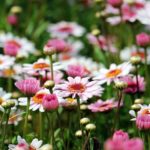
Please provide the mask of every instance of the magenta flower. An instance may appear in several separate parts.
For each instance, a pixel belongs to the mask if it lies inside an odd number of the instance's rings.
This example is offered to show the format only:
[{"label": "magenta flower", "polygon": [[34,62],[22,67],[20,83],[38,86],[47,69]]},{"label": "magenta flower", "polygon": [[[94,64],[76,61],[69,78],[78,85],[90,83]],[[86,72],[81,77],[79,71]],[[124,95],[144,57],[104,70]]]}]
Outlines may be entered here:
[{"label": "magenta flower", "polygon": [[123,130],[119,130],[117,131],[113,134],[112,140],[113,139],[115,141],[127,141],[129,138],[128,133],[126,132],[121,131]]},{"label": "magenta flower", "polygon": [[83,77],[85,74],[85,70],[83,66],[77,65],[69,65],[67,70],[67,74],[72,77],[77,77],[75,76]]},{"label": "magenta flower", "polygon": [[32,95],[36,93],[36,92],[40,90],[40,83],[37,79],[33,78],[28,78],[24,80],[20,80],[15,83],[15,86],[23,93],[27,95]]},{"label": "magenta flower", "polygon": [[18,17],[15,15],[9,15],[7,18],[7,22],[11,25],[17,25],[18,21]]},{"label": "magenta flower", "polygon": [[107,0],[107,3],[113,6],[114,7],[118,7],[122,4],[123,0]]},{"label": "magenta flower", "polygon": [[17,42],[14,40],[11,40],[7,41],[4,45],[4,54],[7,55],[12,56],[16,56],[18,53],[21,47],[21,45]]},{"label": "magenta flower", "polygon": [[141,33],[137,35],[136,36],[136,42],[138,46],[140,46],[144,47],[148,45],[149,45],[150,41],[150,36],[146,33]]},{"label": "magenta flower", "polygon": [[[127,77],[123,77],[122,80],[127,83],[127,88],[125,88],[124,92],[129,94],[133,94],[137,92],[137,91],[140,92],[144,92],[145,90],[145,82],[143,77],[139,76],[138,77],[138,83],[137,85],[136,77],[133,77],[133,78],[129,76],[125,76]],[[138,86],[140,87],[137,87]]]},{"label": "magenta flower", "polygon": [[111,110],[116,107],[117,107],[117,105],[118,103],[113,100],[115,99],[111,99],[109,100],[104,101],[100,100],[99,100],[96,102],[89,105],[88,104],[88,109],[89,109],[93,112],[103,112]]},{"label": "magenta flower", "polygon": [[144,146],[143,141],[139,138],[135,138],[128,140],[124,143],[123,150],[144,150]]},{"label": "magenta flower", "polygon": [[70,47],[64,40],[60,39],[51,39],[51,41],[50,39],[44,47],[44,49],[45,53],[50,52],[54,52],[54,51],[58,53],[63,52],[65,52],[69,50],[70,48]]},{"label": "magenta flower", "polygon": [[43,108],[44,106],[44,109],[48,110],[52,110],[57,109],[59,105],[57,97],[55,94],[46,94],[43,98],[42,102]]}]

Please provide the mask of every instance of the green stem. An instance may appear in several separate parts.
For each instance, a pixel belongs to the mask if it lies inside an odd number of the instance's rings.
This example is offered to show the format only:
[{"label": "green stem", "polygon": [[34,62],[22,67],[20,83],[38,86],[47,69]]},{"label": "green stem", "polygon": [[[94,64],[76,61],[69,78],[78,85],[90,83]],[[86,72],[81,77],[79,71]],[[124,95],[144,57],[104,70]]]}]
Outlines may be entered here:
[{"label": "green stem", "polygon": [[4,145],[6,134],[6,132],[8,124],[9,117],[11,109],[8,109],[8,112],[6,114],[6,121],[3,131],[3,132],[2,136],[3,134],[2,139],[1,149],[3,150],[4,149]]},{"label": "green stem", "polygon": [[8,83],[8,92],[11,92],[12,90],[12,78],[10,76],[7,81],[8,81],[7,85]]},{"label": "green stem", "polygon": [[137,95],[140,96],[140,94],[139,91],[140,93],[139,86],[138,73],[138,66],[136,64],[136,78],[137,90]]},{"label": "green stem", "polygon": [[81,117],[80,106],[80,100],[78,96],[77,101],[77,110],[78,116],[79,128],[81,128],[80,121]]},{"label": "green stem", "polygon": [[39,117],[40,127],[40,131],[39,135],[41,136],[39,136],[41,140],[43,137],[43,119],[42,112],[39,112]]},{"label": "green stem", "polygon": [[27,100],[26,113],[25,117],[24,128],[23,135],[26,135],[27,129],[27,125],[29,112],[30,101],[30,97],[28,97]]},{"label": "green stem", "polygon": [[49,56],[50,61],[50,65],[51,73],[51,80],[55,80],[54,79],[53,66],[53,62],[52,55]]},{"label": "green stem", "polygon": [[2,126],[3,120],[5,116],[6,112],[5,109],[2,115],[0,125],[0,129]]}]

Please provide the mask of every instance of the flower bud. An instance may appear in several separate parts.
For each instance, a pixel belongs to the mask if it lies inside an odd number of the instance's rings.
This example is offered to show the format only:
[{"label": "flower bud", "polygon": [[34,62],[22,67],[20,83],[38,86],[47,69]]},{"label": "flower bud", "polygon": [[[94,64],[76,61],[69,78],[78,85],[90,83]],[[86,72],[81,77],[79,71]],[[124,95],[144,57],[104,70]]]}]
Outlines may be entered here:
[{"label": "flower bud", "polygon": [[10,108],[15,106],[15,101],[11,100],[7,102],[9,103],[8,104]]},{"label": "flower bud", "polygon": [[76,130],[75,136],[78,137],[82,137],[82,132],[83,131],[79,130],[77,132]]},{"label": "flower bud", "polygon": [[52,145],[48,144],[46,144],[42,146],[39,150],[53,150],[53,149]]},{"label": "flower bud", "polygon": [[142,99],[137,99],[133,102],[136,104],[143,104],[144,102],[144,100]]},{"label": "flower bud", "polygon": [[96,18],[100,18],[101,14],[101,12],[96,12],[95,15]]},{"label": "flower bud", "polygon": [[56,48],[53,47],[48,45],[47,43],[44,47],[43,52],[44,50],[44,54],[48,55],[52,55],[52,54],[56,53]]},{"label": "flower bud", "polygon": [[18,92],[13,92],[12,94],[12,98],[19,98],[20,97],[20,93]]},{"label": "flower bud", "polygon": [[9,106],[8,102],[4,102],[0,105],[5,109],[9,108]]},{"label": "flower bud", "polygon": [[131,107],[131,109],[135,110],[139,110],[141,108],[139,104],[133,104]]},{"label": "flower bud", "polygon": [[84,125],[90,122],[90,119],[88,118],[83,118],[81,119],[80,120],[80,124]]},{"label": "flower bud", "polygon": [[54,87],[55,83],[53,82],[55,81],[49,80],[45,82],[44,85],[45,88],[50,88]]},{"label": "flower bud", "polygon": [[85,130],[91,130],[89,131],[94,130],[96,129],[96,128],[95,124],[90,123],[88,124],[87,124],[85,128],[87,129]]},{"label": "flower bud", "polygon": [[133,58],[132,56],[130,60],[131,64],[136,65],[140,64],[141,62],[141,57],[137,56],[133,56]]},{"label": "flower bud", "polygon": [[137,35],[136,36],[136,42],[138,46],[140,46],[144,47],[149,45],[150,43],[150,36],[146,33],[142,32],[144,33],[141,33]]},{"label": "flower bud", "polygon": [[100,30],[98,29],[93,29],[92,32],[93,35],[96,36],[100,34]]},{"label": "flower bud", "polygon": [[80,110],[86,110],[88,108],[87,105],[83,104],[80,105]]},{"label": "flower bud", "polygon": [[10,12],[14,14],[17,13],[21,13],[22,12],[22,8],[19,6],[13,6],[10,10]]},{"label": "flower bud", "polygon": [[122,90],[127,87],[127,83],[123,81],[118,81],[116,82],[115,83],[115,88],[120,89],[118,90]]}]

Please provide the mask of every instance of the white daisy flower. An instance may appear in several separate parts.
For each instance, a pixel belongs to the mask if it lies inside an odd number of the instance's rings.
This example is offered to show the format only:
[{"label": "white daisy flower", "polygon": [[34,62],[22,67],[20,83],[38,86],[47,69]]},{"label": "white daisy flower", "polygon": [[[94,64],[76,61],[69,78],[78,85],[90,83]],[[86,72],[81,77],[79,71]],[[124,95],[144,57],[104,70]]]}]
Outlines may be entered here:
[{"label": "white daisy flower", "polygon": [[52,37],[65,38],[66,38],[70,35],[72,35],[78,37],[82,36],[85,31],[85,29],[76,23],[75,22],[71,22],[61,21],[62,22],[57,22],[59,23],[49,25],[48,30],[49,34],[50,33]]},{"label": "white daisy flower", "polygon": [[4,55],[0,55],[0,70],[7,69],[13,66],[15,62],[15,58],[8,56]]},{"label": "white daisy flower", "polygon": [[[26,57],[30,54],[35,52],[36,50],[34,44],[25,38],[22,38],[15,36],[11,33],[1,33],[0,36],[0,47],[4,48],[4,52],[9,55],[14,56],[22,56]],[[13,53],[12,51],[13,48]]]},{"label": "white daisy flower", "polygon": [[86,78],[77,77],[73,78],[72,77],[68,77],[68,81],[64,81],[64,83],[62,84],[55,85],[54,90],[57,95],[61,97],[69,97],[71,96],[73,98],[77,98],[78,95],[80,99],[84,101],[87,101],[88,99],[93,97],[94,96],[101,96],[102,92],[103,92],[103,88],[100,86],[94,81],[89,81],[89,78],[88,77]]},{"label": "white daisy flower", "polygon": [[117,80],[118,78],[123,77],[129,74],[130,71],[132,67],[130,63],[126,62],[128,63],[124,63],[117,66],[116,64],[111,64],[109,69],[104,68],[100,69],[99,73],[97,75],[94,79],[97,80],[99,80],[99,83],[102,84],[106,82],[107,82],[108,85],[113,81]]}]

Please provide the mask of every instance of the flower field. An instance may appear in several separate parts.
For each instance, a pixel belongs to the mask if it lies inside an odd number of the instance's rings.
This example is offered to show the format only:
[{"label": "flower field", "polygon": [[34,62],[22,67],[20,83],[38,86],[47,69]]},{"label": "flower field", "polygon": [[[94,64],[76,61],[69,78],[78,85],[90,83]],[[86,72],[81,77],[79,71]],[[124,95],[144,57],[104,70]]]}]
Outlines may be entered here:
[{"label": "flower field", "polygon": [[0,103],[0,150],[150,150],[150,1],[146,0],[2,0],[0,3]]}]

